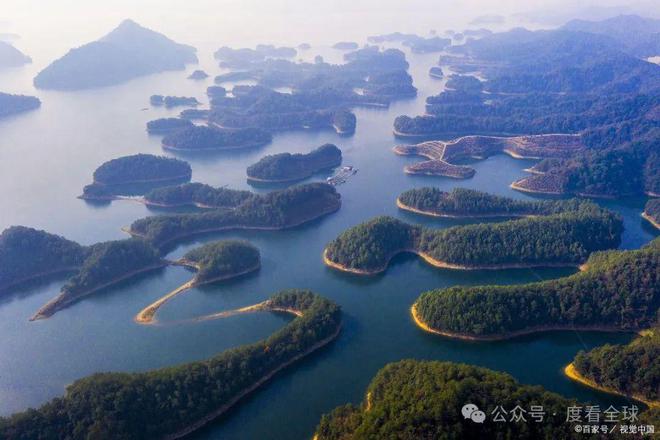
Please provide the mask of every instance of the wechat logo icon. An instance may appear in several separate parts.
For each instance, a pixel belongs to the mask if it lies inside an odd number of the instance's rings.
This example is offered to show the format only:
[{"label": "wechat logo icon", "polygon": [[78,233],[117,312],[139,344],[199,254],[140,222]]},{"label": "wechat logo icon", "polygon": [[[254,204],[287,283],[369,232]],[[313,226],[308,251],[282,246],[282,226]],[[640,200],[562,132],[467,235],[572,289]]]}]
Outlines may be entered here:
[{"label": "wechat logo icon", "polygon": [[469,403],[463,406],[461,412],[465,419],[470,419],[474,422],[479,424],[483,423],[486,417],[485,413],[479,409],[476,405]]}]

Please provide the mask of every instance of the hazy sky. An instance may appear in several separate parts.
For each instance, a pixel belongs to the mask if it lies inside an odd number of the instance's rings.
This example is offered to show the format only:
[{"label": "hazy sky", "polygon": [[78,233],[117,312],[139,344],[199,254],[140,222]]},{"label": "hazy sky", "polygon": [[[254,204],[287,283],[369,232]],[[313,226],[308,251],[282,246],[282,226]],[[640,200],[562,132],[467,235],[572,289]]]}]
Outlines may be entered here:
[{"label": "hazy sky", "polygon": [[69,47],[77,46],[98,38],[112,29],[124,18],[131,18],[145,26],[164,33],[178,41],[192,44],[243,45],[272,42],[293,44],[305,41],[316,43],[331,43],[341,39],[360,39],[377,32],[408,31],[423,34],[430,30],[463,29],[473,18],[488,14],[497,14],[509,18],[503,26],[520,25],[521,21],[511,18],[512,14],[535,11],[540,18],[560,21],[573,15],[598,15],[607,7],[625,5],[613,11],[643,12],[647,15],[660,15],[660,2],[651,0],[628,1],[616,0],[598,0],[596,9],[572,0],[331,0],[325,1],[291,0],[3,0],[0,10],[0,32],[14,32],[22,37],[15,45],[32,54],[47,56],[62,55]]}]

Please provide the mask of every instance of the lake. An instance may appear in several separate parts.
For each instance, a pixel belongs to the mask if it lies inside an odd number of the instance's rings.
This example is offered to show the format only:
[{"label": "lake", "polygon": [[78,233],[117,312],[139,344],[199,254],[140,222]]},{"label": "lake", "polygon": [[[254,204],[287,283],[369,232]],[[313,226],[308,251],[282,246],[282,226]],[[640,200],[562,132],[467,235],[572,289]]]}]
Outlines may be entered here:
[{"label": "lake", "polygon": [[[474,163],[476,177],[465,181],[404,175],[403,166],[419,159],[394,155],[391,150],[398,142],[392,135],[392,122],[397,115],[424,113],[424,98],[441,91],[445,81],[429,78],[428,71],[439,55],[408,55],[419,97],[394,103],[389,109],[357,109],[357,131],[353,137],[340,137],[331,131],[281,133],[266,147],[236,152],[184,156],[193,166],[193,181],[249,189],[244,169],[267,153],[308,151],[326,142],[335,143],[343,150],[344,164],[359,168],[358,173],[338,188],[343,200],[341,211],[307,225],[289,231],[224,233],[188,240],[172,251],[169,257],[176,257],[205,241],[230,238],[247,239],[262,251],[262,270],[236,280],[193,289],[167,303],[158,314],[161,321],[174,321],[256,303],[284,288],[309,288],[337,302],[344,310],[344,327],[337,341],[287,370],[194,437],[202,439],[310,438],[321,415],[346,402],[360,403],[370,379],[387,363],[405,358],[447,360],[474,364],[509,373],[521,382],[540,385],[564,395],[609,406],[622,400],[579,386],[563,376],[562,369],[578,351],[607,343],[626,343],[632,335],[589,332],[551,332],[499,342],[464,342],[430,335],[415,327],[408,310],[421,291],[460,284],[522,283],[572,274],[571,269],[545,269],[466,272],[434,269],[412,255],[400,255],[383,275],[364,278],[329,270],[320,260],[324,245],[347,228],[378,215],[392,215],[407,221],[442,228],[467,221],[424,218],[397,210],[395,198],[409,188],[433,185],[448,190],[458,185],[527,200],[532,197],[511,190],[508,184],[526,174],[523,170],[532,163],[500,155]],[[155,212],[136,202],[120,201],[99,205],[76,199],[98,165],[109,159],[138,152],[170,155],[161,149],[160,137],[147,135],[144,124],[150,120],[178,113],[180,109],[149,108],[150,94],[195,96],[206,104],[205,90],[219,70],[210,56],[215,44],[200,52],[201,65],[212,77],[198,82],[185,79],[192,70],[148,76],[114,87],[78,92],[34,91],[30,85],[36,66],[0,72],[1,91],[34,94],[42,99],[41,109],[0,121],[0,228],[18,224],[40,228],[86,244],[127,237],[119,228]],[[63,278],[21,289],[0,302],[0,414],[7,415],[44,402],[63,393],[65,386],[78,378],[99,371],[141,371],[210,357],[222,350],[259,340],[285,324],[291,318],[271,313],[249,314],[200,323],[139,326],[132,319],[141,308],[188,280],[192,273],[182,267],[169,267],[132,280],[88,298],[46,320],[28,323],[28,318],[45,302],[57,294]],[[622,214],[625,226],[622,248],[634,249],[658,235],[640,216],[644,198],[598,202]],[[340,61],[342,53],[327,47],[314,47],[302,55],[307,60],[320,53],[329,61]],[[318,175],[308,181],[324,180],[327,175]]]}]

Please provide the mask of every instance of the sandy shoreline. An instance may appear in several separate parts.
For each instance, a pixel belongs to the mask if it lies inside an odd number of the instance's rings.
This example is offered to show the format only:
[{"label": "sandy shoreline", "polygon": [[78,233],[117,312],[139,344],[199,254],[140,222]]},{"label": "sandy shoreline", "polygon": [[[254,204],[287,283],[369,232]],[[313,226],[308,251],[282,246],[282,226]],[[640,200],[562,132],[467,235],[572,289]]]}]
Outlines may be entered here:
[{"label": "sandy shoreline", "polygon": [[660,223],[656,221],[649,215],[645,212],[642,212],[641,217],[643,218],[652,224],[655,228],[660,229]]},{"label": "sandy shoreline", "polygon": [[606,387],[598,384],[594,381],[582,375],[577,369],[573,363],[569,363],[564,369],[564,374],[572,380],[577,382],[583,385],[606,393],[629,398],[642,403],[650,407],[655,407],[660,408],[660,401],[651,401],[639,395],[629,395],[612,388]]}]

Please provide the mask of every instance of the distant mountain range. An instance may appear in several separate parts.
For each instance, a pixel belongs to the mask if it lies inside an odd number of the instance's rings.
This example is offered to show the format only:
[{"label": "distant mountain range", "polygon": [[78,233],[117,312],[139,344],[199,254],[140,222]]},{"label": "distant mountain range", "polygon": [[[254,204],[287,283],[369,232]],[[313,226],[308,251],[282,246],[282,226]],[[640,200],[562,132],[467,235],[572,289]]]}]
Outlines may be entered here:
[{"label": "distant mountain range", "polygon": [[0,68],[13,67],[17,67],[32,62],[31,58],[27,56],[17,49],[10,44],[2,41],[0,41]]},{"label": "distant mountain range", "polygon": [[114,85],[141,76],[164,71],[185,69],[186,64],[197,63],[196,49],[190,46],[177,43],[161,34],[143,27],[131,20],[125,20],[114,30],[99,40],[71,50],[61,58],[55,61],[39,73],[34,80],[35,86],[43,89],[74,90]]}]

